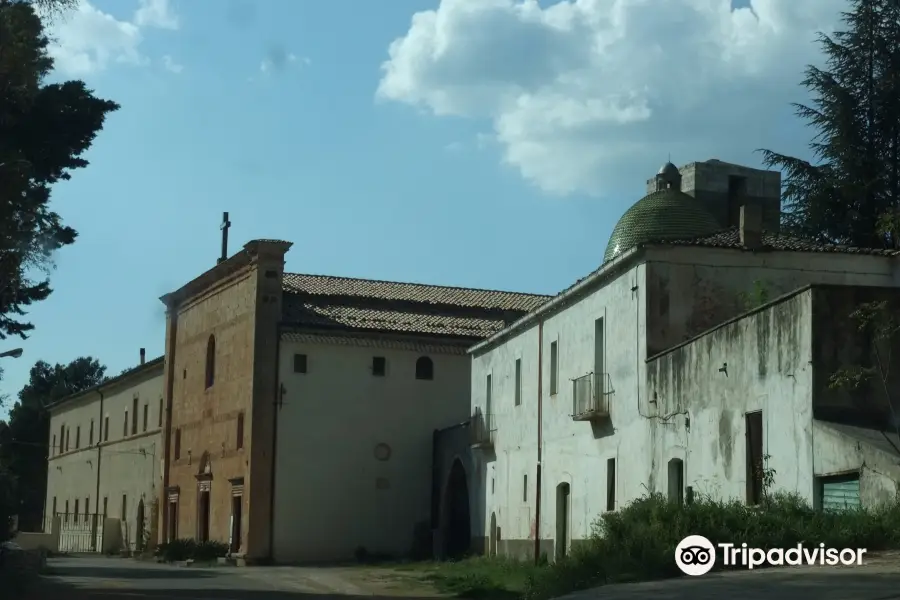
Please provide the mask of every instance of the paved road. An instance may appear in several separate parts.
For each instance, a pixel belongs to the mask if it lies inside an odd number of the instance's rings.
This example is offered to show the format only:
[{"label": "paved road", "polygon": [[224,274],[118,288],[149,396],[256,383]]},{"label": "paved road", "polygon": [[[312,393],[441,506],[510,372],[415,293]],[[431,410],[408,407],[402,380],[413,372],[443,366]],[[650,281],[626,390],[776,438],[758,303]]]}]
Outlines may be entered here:
[{"label": "paved road", "polygon": [[126,559],[90,556],[75,556],[48,560],[48,573],[31,600],[155,600],[298,600],[305,597],[316,600],[345,600],[363,596],[370,598],[371,594],[331,574],[331,570],[320,568],[276,567],[240,568],[228,567],[212,568],[180,567]]},{"label": "paved road", "polygon": [[[377,597],[400,599],[390,593],[366,588],[345,575],[344,570],[312,567],[190,568],[155,564],[116,558],[72,557],[51,559],[46,584],[32,600],[224,600],[348,600]],[[564,600],[636,600],[646,598],[657,600],[798,600],[900,600],[900,554],[876,559],[860,567],[829,567],[769,569],[746,572],[734,572],[635,584],[606,586],[569,595]],[[424,600],[424,597],[406,596],[403,600]]]}]

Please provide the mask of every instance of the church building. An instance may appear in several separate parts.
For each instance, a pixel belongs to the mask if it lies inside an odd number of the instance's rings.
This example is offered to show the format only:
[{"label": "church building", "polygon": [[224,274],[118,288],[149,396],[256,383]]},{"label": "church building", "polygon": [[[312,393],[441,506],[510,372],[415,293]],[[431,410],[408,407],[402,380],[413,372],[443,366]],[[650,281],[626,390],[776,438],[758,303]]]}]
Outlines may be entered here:
[{"label": "church building", "polygon": [[167,309],[164,376],[165,418],[160,525],[161,541],[183,538],[227,541],[232,553],[249,561],[271,559],[280,562],[353,559],[354,555],[430,553],[433,430],[469,418],[471,361],[465,350],[503,329],[548,300],[547,296],[283,272],[290,242],[257,239],[179,289],[162,297]]}]

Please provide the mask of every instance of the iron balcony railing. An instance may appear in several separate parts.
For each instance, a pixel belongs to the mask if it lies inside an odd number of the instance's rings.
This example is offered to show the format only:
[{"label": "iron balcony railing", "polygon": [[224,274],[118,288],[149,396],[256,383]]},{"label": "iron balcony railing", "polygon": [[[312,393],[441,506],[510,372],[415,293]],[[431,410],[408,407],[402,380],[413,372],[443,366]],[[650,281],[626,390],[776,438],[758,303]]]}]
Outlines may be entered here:
[{"label": "iron balcony railing", "polygon": [[495,431],[492,414],[482,412],[480,408],[476,408],[473,413],[470,420],[470,424],[471,446],[477,448],[490,448],[494,446]]},{"label": "iron balcony railing", "polygon": [[589,420],[606,418],[610,415],[609,398],[611,394],[612,387],[607,373],[590,373],[573,380],[573,409],[572,416],[574,420]]}]

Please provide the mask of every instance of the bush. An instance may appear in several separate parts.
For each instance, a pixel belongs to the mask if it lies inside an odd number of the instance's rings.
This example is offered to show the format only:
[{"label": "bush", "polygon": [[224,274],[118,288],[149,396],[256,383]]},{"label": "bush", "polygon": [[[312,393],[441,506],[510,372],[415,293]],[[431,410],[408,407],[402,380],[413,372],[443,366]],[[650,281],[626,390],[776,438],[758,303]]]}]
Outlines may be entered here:
[{"label": "bush", "polygon": [[157,546],[156,555],[167,562],[185,561],[193,558],[197,543],[191,539],[178,539],[173,541]]},{"label": "bush", "polygon": [[220,557],[225,557],[228,553],[228,545],[224,543],[210,540],[203,542],[197,544],[194,549],[193,559],[199,561],[213,561]]},{"label": "bush", "polygon": [[[767,549],[795,546],[800,542],[809,547],[822,543],[830,547],[866,548],[870,551],[900,547],[900,502],[871,511],[826,512],[816,511],[798,497],[790,495],[775,496],[760,507],[749,507],[737,501],[723,503],[703,498],[688,506],[673,504],[660,494],[637,500],[620,511],[604,514],[596,525],[591,539],[574,550],[571,556],[534,573],[526,587],[526,600],[544,600],[574,591],[604,584],[664,578],[680,575],[674,559],[676,545],[687,535],[702,535],[715,544],[726,542]],[[718,562],[715,569],[723,568]]]},{"label": "bush", "polygon": [[229,547],[225,543],[214,541],[197,542],[192,539],[179,539],[168,543],[159,545],[156,549],[156,556],[167,562],[176,562],[189,560],[202,561],[212,561],[227,555]]}]

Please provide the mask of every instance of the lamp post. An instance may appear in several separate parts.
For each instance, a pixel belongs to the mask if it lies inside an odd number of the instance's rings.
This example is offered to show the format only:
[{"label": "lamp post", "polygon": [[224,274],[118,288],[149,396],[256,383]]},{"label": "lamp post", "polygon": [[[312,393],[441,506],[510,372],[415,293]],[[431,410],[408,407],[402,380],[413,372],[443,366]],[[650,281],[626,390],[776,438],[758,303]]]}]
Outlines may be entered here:
[{"label": "lamp post", "polygon": [[18,358],[22,356],[23,352],[23,348],[16,348],[11,350],[0,353],[0,358],[10,357],[13,358]]}]

